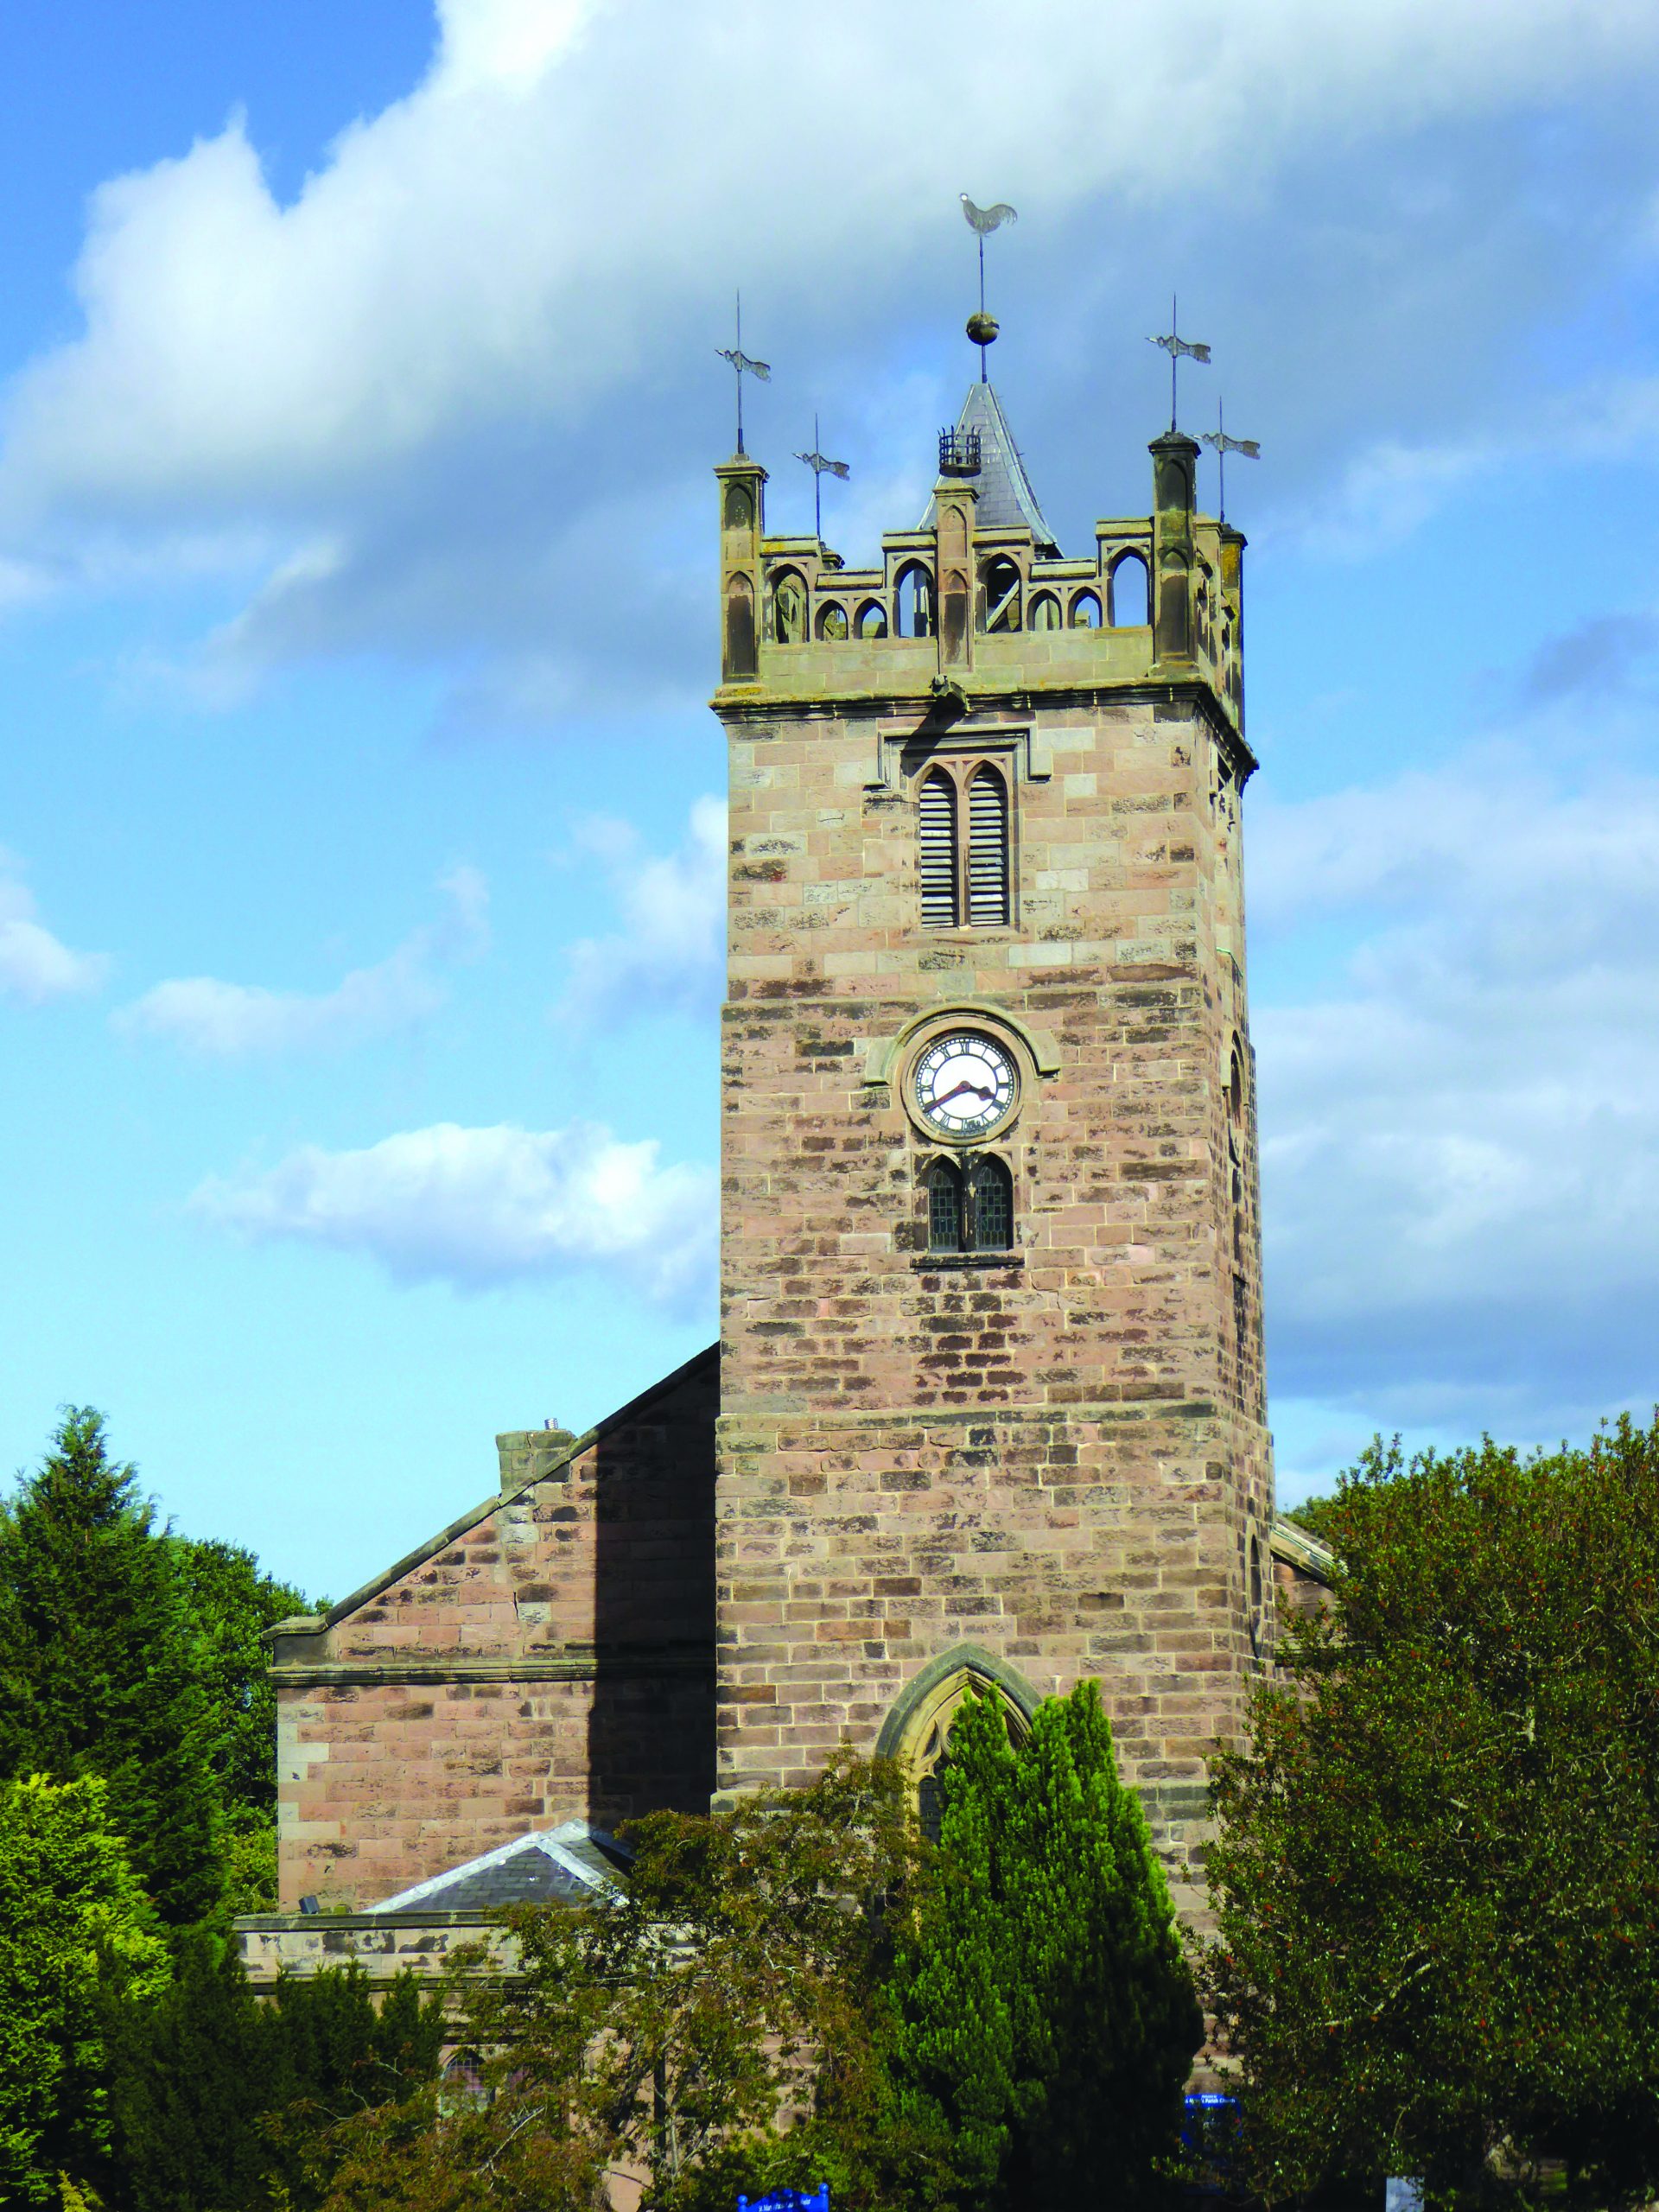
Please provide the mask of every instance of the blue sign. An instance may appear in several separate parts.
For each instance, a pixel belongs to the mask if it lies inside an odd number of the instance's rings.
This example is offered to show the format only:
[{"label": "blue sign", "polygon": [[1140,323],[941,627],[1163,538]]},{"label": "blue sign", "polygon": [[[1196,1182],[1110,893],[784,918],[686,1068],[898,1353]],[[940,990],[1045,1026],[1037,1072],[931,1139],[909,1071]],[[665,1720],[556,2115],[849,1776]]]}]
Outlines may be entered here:
[{"label": "blue sign", "polygon": [[753,2199],[741,2194],[737,2200],[737,2212],[830,2212],[830,2196],[827,2184],[821,2183],[814,2194],[785,2188]]},{"label": "blue sign", "polygon": [[1189,2094],[1184,2099],[1184,2122],[1180,2139],[1187,2157],[1189,2177],[1185,2193],[1203,2199],[1234,2196],[1240,2187],[1237,2164],[1243,2117],[1240,2101],[1230,2094],[1210,2092]]}]

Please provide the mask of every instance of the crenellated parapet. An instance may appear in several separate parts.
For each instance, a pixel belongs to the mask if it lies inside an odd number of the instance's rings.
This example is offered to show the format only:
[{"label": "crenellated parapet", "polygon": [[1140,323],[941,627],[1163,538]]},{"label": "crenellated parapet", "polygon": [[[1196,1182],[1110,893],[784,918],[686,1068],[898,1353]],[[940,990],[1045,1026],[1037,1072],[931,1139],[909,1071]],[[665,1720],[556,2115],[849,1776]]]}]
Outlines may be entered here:
[{"label": "crenellated parapet", "polygon": [[744,456],[720,467],[723,645],[721,705],[751,697],[796,701],[931,695],[941,679],[987,696],[1198,681],[1209,690],[1223,720],[1242,733],[1242,533],[1195,510],[1196,442],[1170,433],[1152,442],[1154,505],[1149,516],[1097,521],[1089,555],[1066,558],[1027,521],[1007,519],[1007,499],[985,499],[973,475],[956,469],[939,476],[921,528],[883,534],[880,564],[854,569],[817,536],[771,537],[765,528],[765,468]]}]

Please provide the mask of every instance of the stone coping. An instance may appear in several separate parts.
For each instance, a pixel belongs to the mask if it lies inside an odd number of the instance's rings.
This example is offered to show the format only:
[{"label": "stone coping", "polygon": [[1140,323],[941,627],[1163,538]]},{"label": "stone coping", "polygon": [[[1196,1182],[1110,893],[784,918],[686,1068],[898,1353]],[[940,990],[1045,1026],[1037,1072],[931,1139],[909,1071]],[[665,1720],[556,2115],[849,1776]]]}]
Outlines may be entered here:
[{"label": "stone coping", "polygon": [[467,1910],[414,1910],[404,1912],[359,1910],[346,1912],[327,1910],[314,1913],[282,1913],[236,1916],[231,1923],[234,1934],[321,1934],[330,1931],[396,1931],[423,1927],[443,1929],[499,1927],[501,1908]]}]

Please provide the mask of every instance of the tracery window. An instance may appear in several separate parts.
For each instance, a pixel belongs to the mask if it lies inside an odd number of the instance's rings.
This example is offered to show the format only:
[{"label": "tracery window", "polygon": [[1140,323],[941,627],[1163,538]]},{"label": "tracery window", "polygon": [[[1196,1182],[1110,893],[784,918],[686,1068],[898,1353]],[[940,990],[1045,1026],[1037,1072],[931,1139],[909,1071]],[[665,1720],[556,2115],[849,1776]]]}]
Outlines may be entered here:
[{"label": "tracery window", "polygon": [[955,927],[958,918],[957,878],[957,787],[951,776],[938,768],[923,779],[918,799],[919,863],[922,922],[925,927]]},{"label": "tracery window", "polygon": [[[928,1720],[912,1762],[920,1827],[929,1841],[937,1843],[939,1838],[947,1776],[950,1765],[950,1744],[951,1731],[970,1687],[983,1690],[988,1686],[965,1675],[955,1683]],[[1017,1747],[1029,1732],[1023,1717],[1004,1701],[1003,1716],[1010,1742]]]},{"label": "tracery window", "polygon": [[936,1160],[927,1171],[928,1249],[931,1253],[959,1255],[1007,1252],[1014,1245],[1013,1181],[1008,1166],[995,1155],[985,1153],[962,1165],[947,1158]]},{"label": "tracery window", "polygon": [[988,761],[935,766],[922,780],[918,791],[918,865],[923,926],[953,929],[964,919],[971,928],[1007,926],[1012,918],[1012,851],[1010,788],[1002,768]]},{"label": "tracery window", "polygon": [[1008,921],[1008,810],[1007,785],[999,769],[986,762],[974,771],[969,785],[969,841],[967,860],[968,918],[971,926],[997,926]]}]

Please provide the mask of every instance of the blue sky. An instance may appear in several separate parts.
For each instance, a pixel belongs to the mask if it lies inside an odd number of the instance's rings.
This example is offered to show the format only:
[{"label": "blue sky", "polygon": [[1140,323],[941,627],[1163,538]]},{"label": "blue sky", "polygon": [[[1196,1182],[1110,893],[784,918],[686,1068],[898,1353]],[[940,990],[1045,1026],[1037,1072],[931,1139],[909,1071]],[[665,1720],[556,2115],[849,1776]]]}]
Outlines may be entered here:
[{"label": "blue sky", "polygon": [[496,1429],[591,1420],[711,1338],[722,753],[713,719],[712,466],[729,445],[729,296],[775,376],[752,395],[750,447],[771,467],[773,526],[807,526],[811,416],[854,475],[826,493],[827,533],[854,558],[920,511],[932,441],[974,367],[959,328],[975,280],[957,192],[1020,209],[991,248],[999,387],[1062,543],[1084,545],[1096,515],[1145,511],[1169,292],[1216,364],[1188,373],[1183,413],[1262,439],[1230,479],[1230,513],[1247,529],[1252,1011],[1261,1065],[1272,1409],[1285,1498],[1325,1481],[1374,1432],[1549,1441],[1659,1397],[1659,628],[1653,512],[1659,465],[1659,16],[1619,0],[1392,0],[884,8],[447,0],[440,6],[16,1],[0,18],[12,122],[0,149],[0,1031],[8,1041],[0,1175],[11,1262],[0,1294],[0,1466],[35,1460],[62,1402],[93,1402],[180,1526],[250,1543],[276,1570],[337,1596],[493,1485]]}]

